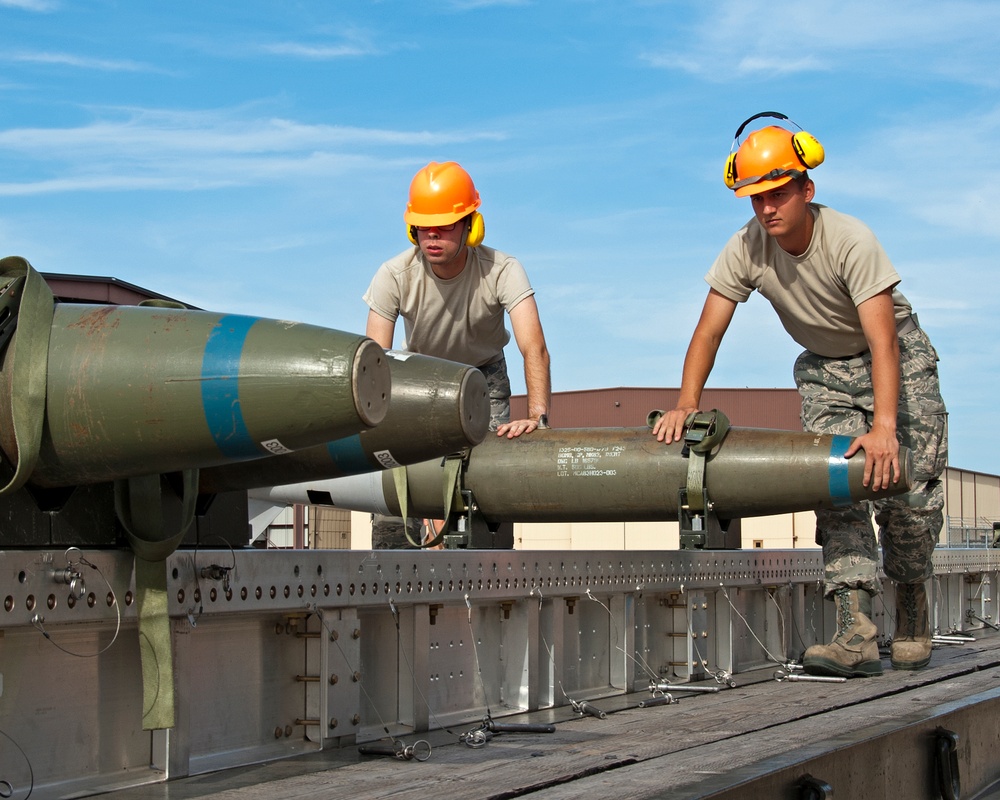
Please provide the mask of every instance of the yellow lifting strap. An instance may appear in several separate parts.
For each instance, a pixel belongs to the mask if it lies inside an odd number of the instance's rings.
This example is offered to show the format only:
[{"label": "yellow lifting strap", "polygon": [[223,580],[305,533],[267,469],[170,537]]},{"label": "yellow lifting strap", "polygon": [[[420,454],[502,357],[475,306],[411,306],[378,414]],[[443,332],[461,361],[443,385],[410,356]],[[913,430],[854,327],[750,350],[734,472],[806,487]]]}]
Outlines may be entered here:
[{"label": "yellow lifting strap", "polygon": [[194,520],[198,483],[198,469],[182,471],[181,517],[176,530],[166,530],[163,503],[164,481],[160,475],[137,476],[116,481],[114,487],[116,514],[124,527],[135,555],[135,579],[143,690],[143,730],[171,728],[175,722],[173,652],[167,588],[167,558],[178,546]]},{"label": "yellow lifting strap", "polygon": [[0,489],[0,495],[10,494],[23,486],[31,475],[38,460],[44,421],[49,341],[54,310],[54,296],[41,275],[22,257],[12,256],[0,259],[0,325],[11,350],[7,363],[12,425],[17,449],[16,454],[9,454],[15,462],[13,475],[7,484]]},{"label": "yellow lifting strap", "polygon": [[705,475],[706,459],[717,446],[722,443],[730,427],[729,419],[720,411],[714,409],[710,412],[693,412],[685,420],[684,442],[689,447],[689,462],[686,483],[687,501],[689,510],[695,512],[705,512]]},{"label": "yellow lifting strap", "polygon": [[175,725],[174,681],[173,658],[166,579],[167,571],[165,561],[150,562],[136,556],[135,563],[136,604],[137,610],[143,692],[143,708],[142,725],[144,731],[171,728]]},{"label": "yellow lifting strap", "polygon": [[[466,453],[449,454],[443,461],[443,469],[442,484],[443,492],[442,519],[448,520],[454,507],[456,497],[460,497],[460,479],[461,469]],[[425,548],[433,548],[442,542],[447,531],[447,524],[435,536],[424,545]]]},{"label": "yellow lifting strap", "polygon": [[[463,451],[445,457],[443,461],[442,485],[443,491],[442,519],[448,519],[455,505],[456,497],[460,497],[460,481],[461,469],[468,452]],[[446,531],[446,527],[429,541],[425,543],[415,542],[410,535],[406,522],[408,509],[408,478],[405,466],[392,468],[394,485],[402,519],[406,538],[413,547],[424,549],[435,547],[443,540]]]}]

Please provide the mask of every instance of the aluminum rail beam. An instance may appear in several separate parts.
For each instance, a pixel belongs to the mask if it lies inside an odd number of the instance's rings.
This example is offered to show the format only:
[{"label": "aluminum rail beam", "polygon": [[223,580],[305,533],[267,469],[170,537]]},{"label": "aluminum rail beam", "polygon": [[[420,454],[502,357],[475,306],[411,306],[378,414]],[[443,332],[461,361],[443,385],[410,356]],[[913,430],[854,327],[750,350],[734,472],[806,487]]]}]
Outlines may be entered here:
[{"label": "aluminum rail beam", "polygon": [[[600,709],[618,696],[647,689],[653,677],[674,684],[768,668],[812,643],[829,639],[835,627],[831,604],[823,601],[820,550],[684,551],[328,551],[182,550],[167,558],[167,593],[175,667],[176,726],[166,735],[141,731],[143,696],[132,555],[126,551],[0,550],[0,667],[0,728],[18,744],[0,749],[0,774],[23,797],[31,764],[36,797],[81,795],[380,739],[387,727],[396,736],[481,721],[487,704],[496,716],[568,706],[570,699]],[[975,634],[996,618],[1000,550],[936,551],[930,588],[934,631]],[[881,603],[876,603],[875,620],[884,633],[893,629]]]}]

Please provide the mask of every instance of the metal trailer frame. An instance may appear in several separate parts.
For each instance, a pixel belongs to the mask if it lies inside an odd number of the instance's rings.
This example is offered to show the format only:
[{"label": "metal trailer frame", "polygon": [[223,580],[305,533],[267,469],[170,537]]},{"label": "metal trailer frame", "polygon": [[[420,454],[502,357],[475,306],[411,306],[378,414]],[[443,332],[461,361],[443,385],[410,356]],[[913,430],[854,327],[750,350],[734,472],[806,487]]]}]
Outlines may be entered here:
[{"label": "metal trailer frame", "polygon": [[[730,677],[793,660],[810,644],[830,639],[835,628],[833,606],[822,599],[820,550],[656,551],[340,551],[180,550],[166,561],[177,724],[169,730],[142,730],[144,703],[132,554],[124,550],[0,550],[0,777],[16,792],[32,783],[34,797],[77,795],[161,781],[397,736],[551,708],[574,705],[648,690],[654,679],[675,683]],[[996,628],[1000,551],[962,548],[936,550],[930,592],[935,634]],[[874,615],[883,641],[893,634],[891,585],[886,581],[884,603],[876,601]]]}]

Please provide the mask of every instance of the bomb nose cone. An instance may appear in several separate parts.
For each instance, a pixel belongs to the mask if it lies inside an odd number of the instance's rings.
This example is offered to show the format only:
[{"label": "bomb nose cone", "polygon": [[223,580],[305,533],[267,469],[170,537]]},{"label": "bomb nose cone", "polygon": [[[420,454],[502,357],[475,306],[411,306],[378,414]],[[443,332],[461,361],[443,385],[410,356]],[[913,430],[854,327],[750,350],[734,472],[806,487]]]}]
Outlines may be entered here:
[{"label": "bomb nose cone", "polygon": [[358,346],[352,365],[352,379],[354,404],[359,417],[366,425],[374,427],[384,420],[389,407],[391,386],[391,375],[385,352],[382,347],[371,339]]},{"label": "bomb nose cone", "polygon": [[863,450],[856,452],[849,460],[842,455],[853,441],[851,437],[841,436],[833,436],[831,440],[828,471],[831,502],[833,506],[841,506],[864,500],[876,500],[882,497],[901,493],[913,487],[913,458],[911,449],[901,446],[899,452],[899,474],[892,473],[889,489],[884,490],[871,484],[864,486],[865,455]]},{"label": "bomb nose cone", "polygon": [[468,371],[463,380],[460,390],[460,409],[462,429],[469,441],[474,444],[479,444],[485,437],[488,430],[490,419],[490,406],[487,381],[482,372],[477,369]]},{"label": "bomb nose cone", "polygon": [[442,457],[481,443],[486,436],[490,418],[488,388],[484,374],[474,367],[426,355],[389,351],[382,354],[390,370],[392,390],[388,412],[377,426],[345,438],[273,457],[204,468],[200,471],[200,492],[207,493],[327,479],[395,468]]}]

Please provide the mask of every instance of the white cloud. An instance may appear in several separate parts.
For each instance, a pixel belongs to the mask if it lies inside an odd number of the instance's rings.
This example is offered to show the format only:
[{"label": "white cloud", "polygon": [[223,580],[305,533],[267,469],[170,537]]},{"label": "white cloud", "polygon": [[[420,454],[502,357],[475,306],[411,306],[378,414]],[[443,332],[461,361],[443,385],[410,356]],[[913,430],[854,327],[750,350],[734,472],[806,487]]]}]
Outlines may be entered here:
[{"label": "white cloud", "polygon": [[260,52],[273,55],[291,56],[311,60],[327,60],[376,54],[375,48],[354,44],[326,45],[312,45],[295,42],[278,42],[278,43],[259,45]]},{"label": "white cloud", "polygon": [[153,66],[130,60],[117,60],[94,58],[64,53],[50,52],[21,52],[0,54],[0,59],[12,62],[46,64],[76,67],[76,68],[106,71],[142,72],[153,72],[162,71]]},{"label": "white cloud", "polygon": [[126,117],[115,121],[102,121],[76,128],[17,128],[0,131],[0,147],[50,156],[55,148],[62,153],[100,150],[128,154],[175,152],[277,152],[350,145],[424,145],[504,139],[502,132],[459,130],[443,132],[377,129],[322,124],[311,125],[280,118],[254,119],[246,118],[237,111],[178,111],[151,109],[122,109]]},{"label": "white cloud", "polygon": [[[651,66],[728,80],[741,76],[764,76],[834,69],[852,69],[861,51],[889,61],[903,59],[910,68],[977,83],[996,81],[994,31],[1000,28],[1000,4],[973,2],[950,2],[945,13],[939,3],[920,0],[897,4],[881,4],[860,0],[820,0],[807,4],[787,2],[749,3],[742,0],[726,0],[716,4],[687,4],[694,18],[688,22],[677,21],[678,11],[663,17],[669,40],[640,54],[640,59]],[[957,51],[991,65],[988,69],[959,65],[948,55]]]},{"label": "white cloud", "polygon": [[526,6],[531,5],[531,0],[450,0],[449,5],[458,10],[471,10],[483,8],[502,6]]},{"label": "white cloud", "polygon": [[46,12],[54,10],[58,4],[53,0],[0,0],[0,7],[8,7],[37,12]]},{"label": "white cloud", "polygon": [[384,56],[401,49],[408,49],[412,46],[403,42],[376,43],[379,35],[365,26],[348,24],[335,26],[321,25],[289,38],[264,40],[257,34],[250,37],[228,36],[200,36],[168,34],[165,39],[185,48],[193,49],[216,59],[241,59],[254,58],[260,55],[319,62],[370,56]]},{"label": "white cloud", "polygon": [[503,132],[473,130],[424,131],[393,130],[331,125],[309,125],[282,118],[248,118],[246,109],[206,111],[173,111],[150,109],[116,110],[122,119],[103,120],[75,128],[17,128],[0,131],[0,154],[7,151],[38,160],[35,179],[24,183],[10,182],[0,184],[0,195],[28,195],[87,190],[195,190],[270,182],[292,182],[397,164],[405,155],[380,156],[377,151],[383,147],[424,149],[470,142],[505,139]]},{"label": "white cloud", "polygon": [[829,62],[817,57],[808,56],[799,58],[783,58],[769,54],[749,56],[740,60],[736,67],[738,74],[767,74],[771,76],[779,76],[807,72],[831,70],[832,66]]},{"label": "white cloud", "polygon": [[830,186],[841,193],[859,197],[879,197],[894,204],[901,214],[920,220],[930,226],[945,228],[959,234],[1000,238],[1000,217],[995,213],[1000,201],[1000,166],[995,159],[995,144],[1000,138],[1000,106],[992,109],[974,109],[964,116],[951,115],[936,120],[928,117],[925,110],[914,111],[919,123],[908,117],[898,117],[888,125],[873,128],[852,152],[838,155]]}]

